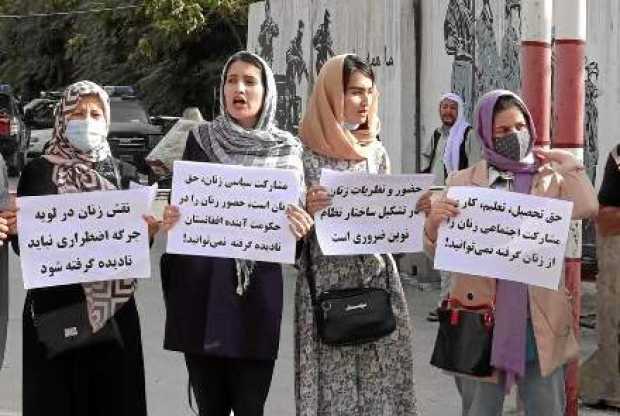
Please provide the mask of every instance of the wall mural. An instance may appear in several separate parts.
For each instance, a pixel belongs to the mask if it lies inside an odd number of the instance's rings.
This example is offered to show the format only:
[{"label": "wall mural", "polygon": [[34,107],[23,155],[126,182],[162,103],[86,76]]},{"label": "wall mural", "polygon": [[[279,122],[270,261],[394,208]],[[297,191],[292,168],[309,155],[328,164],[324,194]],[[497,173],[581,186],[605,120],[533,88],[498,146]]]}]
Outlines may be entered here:
[{"label": "wall mural", "polygon": [[[310,55],[314,57],[314,69],[316,73],[310,74],[309,65],[304,55],[304,39],[306,24],[302,19],[297,19],[297,31],[291,40],[284,54],[284,73],[274,72],[278,94],[276,117],[278,127],[291,132],[297,134],[303,110],[303,99],[302,82],[304,78],[309,86],[326,61],[335,55],[331,16],[330,10],[324,9],[323,19],[312,36],[310,44]],[[274,39],[280,36],[280,27],[271,14],[271,6],[270,1],[265,1],[265,17],[259,28],[256,52],[262,57],[274,68],[274,51],[279,54],[279,43],[274,49]],[[395,65],[395,59],[388,51],[388,46],[384,45],[380,55],[371,55],[370,51],[364,51],[365,55],[360,53],[361,57],[374,67]],[[358,53],[355,49],[351,53]]]},{"label": "wall mural", "polygon": [[505,16],[507,27],[502,40],[502,76],[504,83],[504,88],[518,93],[521,88],[520,61],[521,17],[521,0],[506,0],[505,9]]},{"label": "wall mural", "polygon": [[297,86],[302,82],[302,75],[307,81],[309,76],[306,62],[304,60],[302,44],[304,31],[304,22],[299,19],[297,34],[291,41],[285,55],[286,69],[284,79],[284,83],[278,86],[278,108],[276,117],[280,128],[297,134],[302,108],[302,98],[298,95]]},{"label": "wall mural", "polygon": [[587,173],[594,186],[596,179],[596,171],[599,159],[598,131],[599,119],[597,100],[600,94],[598,86],[599,68],[597,61],[588,61],[586,57],[586,62],[585,69],[586,73],[585,84],[585,103],[584,126],[584,164],[587,169]]},{"label": "wall mural", "polygon": [[470,121],[472,117],[472,105],[474,98],[472,92],[474,67],[473,56],[475,39],[473,31],[474,25],[473,3],[469,0],[450,0],[446,13],[444,24],[444,37],[446,53],[453,57],[451,80],[451,91],[461,96],[465,105],[465,113]]},{"label": "wall mural", "polygon": [[476,97],[481,97],[485,92],[502,87],[501,81],[500,60],[494,28],[494,17],[492,8],[490,4],[490,0],[483,0],[483,5],[479,16],[476,23],[476,27],[475,36],[477,41],[476,56],[476,70],[475,72],[477,79]]},{"label": "wall mural", "polygon": [[270,0],[265,0],[265,19],[260,27],[258,41],[260,48],[259,55],[271,66],[273,62],[273,39],[279,36],[279,27],[272,17],[271,14],[271,7]]},{"label": "wall mural", "polygon": [[[519,92],[521,80],[520,71],[521,0],[505,0],[503,11],[506,26],[501,43],[501,52],[499,51],[495,27],[496,23],[492,4],[497,4],[489,0],[449,0],[444,21],[444,37],[446,53],[453,57],[451,77],[451,91],[460,95],[464,101],[468,120],[472,119],[475,103],[480,96],[492,89],[503,88]],[[476,18],[476,12],[479,8],[479,13]]]},{"label": "wall mural", "polygon": [[[599,140],[598,136],[599,116],[597,100],[600,95],[598,86],[599,68],[597,61],[589,61],[586,56],[585,74],[585,103],[584,126],[584,137],[583,160],[587,174],[593,185],[595,184],[597,167],[599,159]],[[596,263],[596,231],[594,221],[588,219],[583,221],[582,236],[583,243],[582,256],[585,263],[593,266],[584,271],[587,273],[594,269],[593,265]]]},{"label": "wall mural", "polygon": [[312,45],[316,53],[315,66],[316,64],[316,74],[319,73],[323,65],[329,58],[334,56],[332,35],[330,30],[331,18],[329,10],[325,9],[323,23],[318,28],[312,39]]}]

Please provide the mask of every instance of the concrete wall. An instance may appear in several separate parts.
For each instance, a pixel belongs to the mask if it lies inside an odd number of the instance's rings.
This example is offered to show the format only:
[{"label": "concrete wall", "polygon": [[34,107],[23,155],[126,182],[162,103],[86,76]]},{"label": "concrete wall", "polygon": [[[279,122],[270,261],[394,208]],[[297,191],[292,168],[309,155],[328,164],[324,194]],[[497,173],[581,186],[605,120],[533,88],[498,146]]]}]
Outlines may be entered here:
[{"label": "concrete wall", "polygon": [[[271,0],[269,5],[265,2],[253,3],[250,8],[248,39],[248,49],[268,58],[272,55],[271,64],[279,82],[280,108],[279,118],[281,126],[296,132],[298,120],[305,109],[305,104],[321,61],[320,50],[327,51],[325,55],[348,53],[355,53],[372,62],[377,75],[377,82],[380,93],[380,115],[382,126],[380,137],[385,144],[391,157],[394,172],[413,172],[415,168],[415,99],[416,91],[414,13],[413,0]],[[304,64],[298,66],[300,59],[292,59],[293,55],[303,58]],[[266,7],[270,7],[270,19],[266,17]],[[313,47],[312,40],[316,35],[318,44]],[[304,65],[307,70],[307,76],[303,69]],[[300,30],[300,20],[304,25]],[[325,26],[325,20],[331,21]]]},{"label": "concrete wall", "polygon": [[[463,95],[470,115],[478,97],[490,89],[500,87],[519,91],[520,74],[518,51],[522,21],[520,6],[522,0],[270,0],[271,15],[278,32],[277,36],[271,36],[274,72],[280,76],[281,85],[295,83],[291,88],[283,88],[281,119],[285,128],[295,131],[316,73],[317,51],[311,43],[329,11],[329,33],[334,53],[356,52],[365,58],[375,59],[381,98],[382,139],[390,152],[395,172],[414,172],[416,167],[416,145],[423,147],[439,123],[437,112],[438,98],[445,92],[456,91]],[[616,114],[620,100],[620,72],[618,68],[620,41],[617,28],[620,21],[620,3],[616,0],[588,1],[588,14],[586,88],[586,130],[584,159],[592,179],[599,185],[608,152],[620,139],[616,137]],[[259,53],[264,52],[259,40],[260,27],[265,21],[266,2],[256,2],[250,8],[248,48]],[[300,48],[307,71],[298,81],[294,75],[287,78],[287,53],[299,30],[299,21],[303,22]],[[420,4],[420,38],[415,37],[415,3]],[[416,67],[420,70],[419,100],[416,104]],[[416,64],[415,54],[416,40],[420,45],[420,61]],[[416,105],[419,105],[419,132],[416,131]],[[385,66],[385,59],[392,57],[395,65]],[[294,90],[297,100],[290,100],[290,90]],[[562,0],[556,0],[554,7],[562,7]],[[286,121],[286,109],[292,116]]]}]

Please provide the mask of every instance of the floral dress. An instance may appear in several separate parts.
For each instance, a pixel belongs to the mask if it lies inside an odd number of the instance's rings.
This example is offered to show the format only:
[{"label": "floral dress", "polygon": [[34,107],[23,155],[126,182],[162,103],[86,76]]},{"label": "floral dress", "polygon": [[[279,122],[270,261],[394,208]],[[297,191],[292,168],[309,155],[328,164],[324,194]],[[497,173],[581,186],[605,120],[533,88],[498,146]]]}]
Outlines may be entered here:
[{"label": "floral dress", "polygon": [[[391,255],[369,255],[323,256],[314,232],[307,237],[310,251],[309,261],[302,256],[295,300],[295,378],[296,408],[298,416],[392,416],[417,415],[413,371],[412,333],[406,301],[394,260]],[[375,342],[352,346],[331,346],[321,343],[317,334],[306,274],[308,266],[315,277],[317,295],[326,289],[346,288],[363,286],[386,287],[386,267],[389,274],[389,288],[397,326],[393,333]],[[303,159],[307,185],[319,184],[322,168],[341,171],[382,174],[389,173],[389,161],[384,147],[379,141],[370,145],[368,160],[361,161],[348,161],[323,157],[306,149]]]}]

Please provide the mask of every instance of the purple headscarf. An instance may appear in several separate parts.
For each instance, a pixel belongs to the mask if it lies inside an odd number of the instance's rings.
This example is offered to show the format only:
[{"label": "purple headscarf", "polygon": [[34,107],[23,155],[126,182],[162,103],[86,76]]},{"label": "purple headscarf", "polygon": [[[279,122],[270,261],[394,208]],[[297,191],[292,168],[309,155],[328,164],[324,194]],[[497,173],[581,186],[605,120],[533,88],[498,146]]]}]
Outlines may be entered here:
[{"label": "purple headscarf", "polygon": [[[526,354],[526,338],[528,307],[528,288],[526,284],[498,279],[496,291],[496,308],[491,360],[491,365],[495,368],[505,372],[505,391],[509,392],[516,379],[523,377],[525,372]],[[538,169],[538,165],[534,162],[530,163],[509,159],[495,152],[493,144],[493,112],[499,98],[505,96],[512,96],[518,101],[526,119],[531,136],[530,151],[536,138],[536,134],[530,113],[520,97],[508,90],[494,90],[481,97],[478,103],[475,114],[475,128],[482,145],[484,157],[490,165],[501,171],[513,172],[515,179],[515,192],[529,194],[531,190],[533,178]]]}]

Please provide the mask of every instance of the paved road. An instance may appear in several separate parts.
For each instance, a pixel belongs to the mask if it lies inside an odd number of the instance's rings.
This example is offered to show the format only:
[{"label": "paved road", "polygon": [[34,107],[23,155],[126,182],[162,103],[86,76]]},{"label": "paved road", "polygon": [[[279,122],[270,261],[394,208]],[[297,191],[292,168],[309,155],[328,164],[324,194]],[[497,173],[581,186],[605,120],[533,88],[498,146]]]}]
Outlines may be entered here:
[{"label": "paved road", "polygon": [[[147,381],[148,408],[150,416],[192,416],[187,404],[187,378],[183,361],[180,354],[162,350],[164,313],[159,276],[158,259],[164,248],[164,240],[159,238],[152,249],[153,267],[153,278],[140,282],[137,297],[141,319]],[[416,363],[417,393],[423,415],[433,416],[460,415],[456,390],[451,379],[435,369],[428,364],[436,329],[435,325],[425,320],[426,313],[432,306],[437,296],[437,291],[423,291],[412,285],[405,285],[407,297],[413,316],[413,324],[415,332],[414,347],[417,359]],[[4,366],[0,372],[0,416],[20,416],[21,402],[21,310],[25,293],[22,287],[18,257],[12,254],[10,260],[11,273],[10,288],[11,303],[10,310],[9,337]],[[294,272],[289,270],[285,279],[285,302],[280,353],[265,415],[294,416],[293,381],[293,296],[295,284]],[[592,350],[594,334],[590,331],[584,333],[584,354]],[[579,414],[603,416],[617,413],[584,410]],[[507,400],[507,409],[513,407],[514,400]],[[514,413],[507,410],[507,414]]]}]

